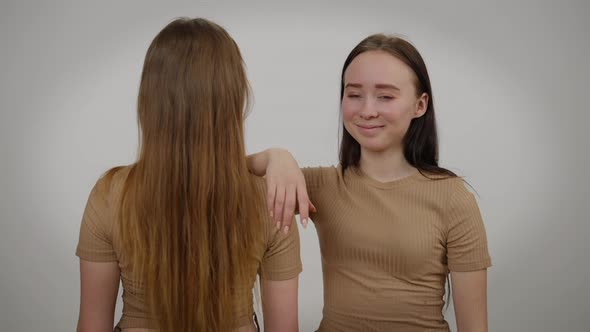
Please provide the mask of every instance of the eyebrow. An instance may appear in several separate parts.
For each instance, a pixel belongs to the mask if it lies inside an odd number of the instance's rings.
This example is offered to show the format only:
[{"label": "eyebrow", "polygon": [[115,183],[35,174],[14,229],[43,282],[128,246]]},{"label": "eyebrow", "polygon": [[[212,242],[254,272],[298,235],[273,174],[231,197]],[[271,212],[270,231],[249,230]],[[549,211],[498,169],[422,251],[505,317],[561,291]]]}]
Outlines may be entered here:
[{"label": "eyebrow", "polygon": [[[375,87],[379,89],[387,89],[400,91],[401,90],[397,87],[391,84],[376,84]],[[362,88],[363,86],[362,84],[356,83],[349,83],[347,84],[346,84],[345,88],[351,87],[352,88]]]}]

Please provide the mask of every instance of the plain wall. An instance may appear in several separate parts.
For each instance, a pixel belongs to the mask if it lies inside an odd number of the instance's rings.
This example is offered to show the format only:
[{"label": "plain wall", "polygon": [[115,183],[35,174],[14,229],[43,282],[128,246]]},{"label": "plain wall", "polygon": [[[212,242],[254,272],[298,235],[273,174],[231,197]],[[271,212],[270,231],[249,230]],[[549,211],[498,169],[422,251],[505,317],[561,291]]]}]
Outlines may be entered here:
[{"label": "plain wall", "polygon": [[[137,149],[136,98],[144,55],[154,35],[177,16],[206,17],[225,27],[241,47],[255,99],[246,124],[248,153],[279,145],[291,151],[302,166],[337,164],[339,74],[346,55],[363,38],[375,32],[398,33],[412,41],[424,56],[431,75],[440,134],[441,164],[465,176],[476,190],[486,225],[493,267],[489,269],[489,331],[587,331],[590,324],[590,269],[587,237],[590,233],[588,155],[589,112],[587,106],[590,48],[588,36],[590,5],[582,1],[529,1],[476,3],[472,1],[393,2],[389,1],[259,2],[199,1],[171,2],[129,1],[1,1],[0,14],[0,331],[70,331],[75,329],[79,300],[78,258],[74,256],[82,213],[90,190],[100,174],[112,166],[132,163]],[[321,265],[317,237],[313,227],[301,231],[303,271],[300,281],[300,331],[313,331],[319,324],[323,302]],[[452,309],[445,314],[454,330]]]}]

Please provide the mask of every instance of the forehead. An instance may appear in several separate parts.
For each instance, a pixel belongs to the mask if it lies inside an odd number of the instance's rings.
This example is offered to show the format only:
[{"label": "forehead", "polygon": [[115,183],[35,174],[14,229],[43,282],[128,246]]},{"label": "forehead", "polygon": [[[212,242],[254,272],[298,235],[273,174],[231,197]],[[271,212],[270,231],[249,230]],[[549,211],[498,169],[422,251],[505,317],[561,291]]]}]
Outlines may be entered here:
[{"label": "forehead", "polygon": [[358,83],[363,85],[372,86],[376,84],[392,84],[401,88],[407,85],[413,85],[415,76],[410,67],[406,65],[403,61],[384,51],[369,51],[360,54],[353,60],[345,71],[344,80],[345,85],[348,83]]}]

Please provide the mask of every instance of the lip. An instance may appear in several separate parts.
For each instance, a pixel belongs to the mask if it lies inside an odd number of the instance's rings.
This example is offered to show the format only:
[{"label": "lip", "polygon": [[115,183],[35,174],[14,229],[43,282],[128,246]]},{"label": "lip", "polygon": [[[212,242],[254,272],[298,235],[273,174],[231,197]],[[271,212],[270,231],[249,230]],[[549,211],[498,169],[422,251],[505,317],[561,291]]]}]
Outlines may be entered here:
[{"label": "lip", "polygon": [[371,137],[375,136],[383,129],[384,125],[366,125],[356,124],[357,127],[360,134],[367,137]]},{"label": "lip", "polygon": [[384,127],[384,125],[365,125],[357,124],[357,126],[363,129],[371,130],[372,129],[376,129]]}]

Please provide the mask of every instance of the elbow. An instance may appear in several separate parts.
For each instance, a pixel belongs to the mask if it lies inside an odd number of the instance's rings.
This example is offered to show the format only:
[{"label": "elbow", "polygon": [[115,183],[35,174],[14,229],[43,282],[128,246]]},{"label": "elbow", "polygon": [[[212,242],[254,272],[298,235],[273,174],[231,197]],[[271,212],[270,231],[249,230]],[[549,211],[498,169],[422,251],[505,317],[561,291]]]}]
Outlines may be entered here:
[{"label": "elbow", "polygon": [[114,328],[110,328],[100,324],[90,324],[79,321],[76,330],[76,332],[112,332]]},{"label": "elbow", "polygon": [[271,332],[299,332],[298,326],[296,325],[292,326],[288,326],[274,327],[266,327],[265,325],[264,331]]},{"label": "elbow", "polygon": [[283,320],[271,322],[266,323],[268,322],[265,321],[264,327],[264,331],[269,332],[299,332],[298,321],[295,317],[295,319],[289,320]]}]

